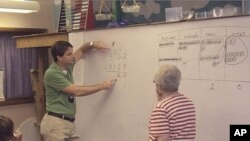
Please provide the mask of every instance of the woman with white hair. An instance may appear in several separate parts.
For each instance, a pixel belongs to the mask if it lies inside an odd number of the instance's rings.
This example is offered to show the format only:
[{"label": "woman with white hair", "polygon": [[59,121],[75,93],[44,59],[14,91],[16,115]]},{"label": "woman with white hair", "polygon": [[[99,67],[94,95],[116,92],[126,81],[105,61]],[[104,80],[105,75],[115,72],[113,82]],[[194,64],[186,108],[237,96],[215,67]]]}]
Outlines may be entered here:
[{"label": "woman with white hair", "polygon": [[155,74],[153,83],[155,83],[158,102],[155,106],[154,110],[153,110],[150,118],[149,127],[149,141],[194,141],[196,132],[195,121],[195,109],[192,100],[180,93],[178,91],[181,79],[181,73],[179,69],[174,65],[169,64],[165,64],[158,68]]}]

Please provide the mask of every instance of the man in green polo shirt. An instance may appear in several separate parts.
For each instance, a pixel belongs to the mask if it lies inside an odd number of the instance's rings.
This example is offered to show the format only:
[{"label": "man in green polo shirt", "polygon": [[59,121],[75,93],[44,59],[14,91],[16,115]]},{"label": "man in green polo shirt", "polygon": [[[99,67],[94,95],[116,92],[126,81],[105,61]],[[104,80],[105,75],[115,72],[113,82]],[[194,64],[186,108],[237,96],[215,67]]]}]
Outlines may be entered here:
[{"label": "man in green polo shirt", "polygon": [[44,141],[63,141],[68,138],[72,136],[75,132],[75,127],[74,123],[76,111],[76,107],[75,96],[84,96],[88,95],[93,94],[101,90],[106,90],[112,87],[116,81],[116,79],[113,79],[105,81],[104,82],[89,86],[80,86],[74,85],[73,78],[73,70],[74,64],[78,61],[83,57],[85,53],[94,48],[98,50],[107,49],[106,45],[103,41],[98,41],[90,42],[86,43],[73,53],[73,46],[69,42],[63,41],[58,41],[52,46],[51,51],[54,61],[46,71],[44,77],[44,81],[46,100],[46,113],[43,118],[41,124],[41,134],[44,135]]}]

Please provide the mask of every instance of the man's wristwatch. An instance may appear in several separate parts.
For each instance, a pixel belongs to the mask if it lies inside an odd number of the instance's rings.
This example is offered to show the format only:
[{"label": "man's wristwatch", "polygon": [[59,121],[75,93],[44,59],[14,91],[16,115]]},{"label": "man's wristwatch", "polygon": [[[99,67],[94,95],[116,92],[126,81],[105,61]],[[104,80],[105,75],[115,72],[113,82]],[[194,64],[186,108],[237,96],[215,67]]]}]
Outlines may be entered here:
[{"label": "man's wristwatch", "polygon": [[94,43],[92,40],[89,44],[90,47],[93,47]]}]

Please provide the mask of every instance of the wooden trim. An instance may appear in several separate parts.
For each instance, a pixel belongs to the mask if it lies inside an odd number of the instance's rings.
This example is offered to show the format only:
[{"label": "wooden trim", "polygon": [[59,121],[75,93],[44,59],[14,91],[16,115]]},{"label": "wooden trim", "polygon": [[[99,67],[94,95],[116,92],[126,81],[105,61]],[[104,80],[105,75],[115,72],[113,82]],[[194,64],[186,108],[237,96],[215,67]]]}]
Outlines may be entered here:
[{"label": "wooden trim", "polygon": [[24,33],[31,34],[46,33],[47,31],[47,29],[37,28],[20,28],[6,27],[0,27],[0,32],[9,32],[13,33],[11,32],[18,33]]},{"label": "wooden trim", "polygon": [[0,106],[16,105],[18,104],[33,103],[34,102],[34,98],[32,97],[25,97],[23,98],[10,99],[8,100],[9,99],[2,101],[0,101]]},{"label": "wooden trim", "polygon": [[54,42],[59,40],[68,41],[68,33],[64,32],[66,33],[59,33],[43,34],[30,35],[24,36],[18,36],[12,37],[16,39],[16,44],[17,48],[26,48],[43,47],[51,47],[54,43]]}]

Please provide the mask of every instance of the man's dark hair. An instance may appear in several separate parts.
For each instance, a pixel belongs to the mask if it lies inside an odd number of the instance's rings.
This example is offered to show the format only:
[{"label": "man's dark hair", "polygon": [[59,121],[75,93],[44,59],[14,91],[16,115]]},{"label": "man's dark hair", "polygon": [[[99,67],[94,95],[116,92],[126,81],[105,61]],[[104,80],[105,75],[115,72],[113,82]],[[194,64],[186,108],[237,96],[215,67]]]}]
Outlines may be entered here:
[{"label": "man's dark hair", "polygon": [[65,41],[58,41],[54,43],[51,49],[51,51],[54,61],[56,62],[58,61],[57,56],[63,56],[66,50],[70,47],[72,48],[73,47],[69,42]]},{"label": "man's dark hair", "polygon": [[12,120],[10,118],[0,115],[0,141],[8,141],[12,139],[13,137],[14,128],[14,124]]}]

